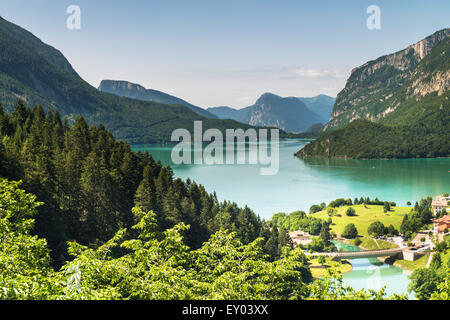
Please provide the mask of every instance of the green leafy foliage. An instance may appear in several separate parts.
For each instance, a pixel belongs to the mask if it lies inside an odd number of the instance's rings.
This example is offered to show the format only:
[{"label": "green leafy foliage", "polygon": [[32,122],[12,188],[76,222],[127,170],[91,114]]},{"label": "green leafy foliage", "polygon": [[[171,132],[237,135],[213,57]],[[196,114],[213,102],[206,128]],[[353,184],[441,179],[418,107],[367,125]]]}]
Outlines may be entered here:
[{"label": "green leafy foliage", "polygon": [[342,237],[350,239],[353,239],[357,237],[358,233],[357,229],[354,224],[347,224],[345,228],[343,234],[342,232]]},{"label": "green leafy foliage", "polygon": [[[123,228],[119,230],[108,240],[95,247],[86,246],[74,241],[69,242],[68,251],[73,258],[56,271],[50,267],[49,251],[45,240],[30,234],[34,221],[32,217],[38,214],[37,208],[43,204],[36,201],[36,197],[19,188],[19,183],[1,179],[0,187],[0,299],[81,300],[135,300],[202,299],[246,300],[257,299],[261,300],[338,299],[386,299],[384,291],[357,291],[343,285],[341,276],[332,270],[325,280],[313,281],[306,257],[300,248],[295,249],[285,246],[279,259],[274,261],[263,252],[263,238],[258,238],[244,245],[234,232],[222,229],[215,233],[197,249],[192,250],[185,243],[183,235],[190,227],[182,222],[162,231],[158,223],[157,214],[134,207],[132,211],[135,223],[130,230]],[[392,296],[397,299],[405,299],[405,296]]]},{"label": "green leafy foliage", "polygon": [[431,121],[425,120],[420,120],[413,124],[406,126],[390,127],[377,123],[362,119],[355,120],[346,127],[326,134],[314,141],[308,144],[302,149],[295,154],[299,157],[315,156],[326,157],[343,157],[359,159],[387,159],[410,158],[448,157],[450,148],[450,134],[447,125],[450,121],[449,107],[436,114],[436,119]]},{"label": "green leafy foliage", "polygon": [[145,143],[170,142],[173,129],[184,128],[193,133],[193,120],[202,120],[204,130],[211,128],[217,128],[223,132],[227,129],[240,128],[245,130],[253,126],[248,125],[232,120],[209,119],[194,112],[184,105],[176,104],[165,104],[122,97],[100,91],[93,87],[78,76],[69,63],[59,51],[43,43],[33,35],[25,30],[5,20],[0,18],[0,84],[0,100],[9,113],[15,108],[17,99],[21,99],[30,106],[40,105],[46,110],[58,111],[63,117],[67,116],[72,124],[79,115],[83,115],[89,124],[102,124],[118,139],[126,140],[131,143]]},{"label": "green leafy foliage", "polygon": [[[209,194],[203,186],[189,180],[174,179],[172,170],[154,161],[150,154],[132,152],[128,144],[114,140],[113,136],[102,125],[90,127],[83,118],[77,118],[72,128],[61,121],[58,111],[45,114],[42,107],[36,107],[32,111],[19,102],[11,115],[0,110],[0,175],[10,179],[23,180],[23,189],[37,195],[44,204],[38,208],[36,219],[36,233],[47,240],[55,266],[61,266],[69,257],[66,249],[68,240],[75,240],[81,244],[95,247],[111,238],[121,227],[129,230],[136,220],[130,211],[135,204],[146,211],[155,211],[159,228],[163,231],[182,222],[191,226],[190,230],[183,230],[184,241],[192,248],[197,248],[213,234],[222,228],[235,232],[243,243],[250,243],[263,234],[266,242],[272,233],[249,208],[239,208],[235,203],[227,202],[220,203],[215,194]],[[284,232],[279,232],[276,237],[282,237]]]},{"label": "green leafy foliage", "polygon": [[273,225],[283,228],[289,231],[302,230],[307,232],[312,235],[319,235],[322,228],[323,221],[322,220],[309,215],[302,211],[296,211],[287,215],[284,213],[278,213],[273,215],[271,221]]},{"label": "green leafy foliage", "polygon": [[426,225],[430,223],[433,215],[432,216],[431,206],[432,200],[430,196],[428,198],[420,200],[420,204],[416,202],[414,207],[409,214],[404,216],[400,229],[400,232],[408,238],[409,238],[415,233],[419,231]]}]

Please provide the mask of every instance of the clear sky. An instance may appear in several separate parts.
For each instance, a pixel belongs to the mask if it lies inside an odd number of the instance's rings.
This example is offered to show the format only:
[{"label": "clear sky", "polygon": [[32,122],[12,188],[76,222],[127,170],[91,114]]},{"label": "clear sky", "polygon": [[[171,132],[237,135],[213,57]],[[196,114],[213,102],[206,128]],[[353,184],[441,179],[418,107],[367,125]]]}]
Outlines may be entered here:
[{"label": "clear sky", "polygon": [[[32,32],[45,42],[61,50],[81,77],[97,88],[102,79],[126,80],[175,95],[201,107],[226,105],[239,108],[251,105],[265,91],[285,96],[313,96],[321,93],[335,96],[344,86],[351,69],[377,57],[403,49],[436,31],[450,26],[450,0],[341,0],[270,0],[108,0],[1,0],[0,15]],[[70,30],[66,27],[67,7],[74,4],[81,8],[81,30]],[[381,30],[370,30],[366,27],[367,7],[374,4],[381,8]]]}]

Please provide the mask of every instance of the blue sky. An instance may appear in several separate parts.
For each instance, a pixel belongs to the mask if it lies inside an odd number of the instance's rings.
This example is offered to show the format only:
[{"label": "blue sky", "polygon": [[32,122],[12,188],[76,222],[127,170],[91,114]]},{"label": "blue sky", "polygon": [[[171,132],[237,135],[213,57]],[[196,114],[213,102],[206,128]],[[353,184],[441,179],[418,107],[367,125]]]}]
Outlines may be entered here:
[{"label": "blue sky", "polygon": [[[1,0],[0,15],[30,31],[47,43],[61,50],[81,76],[96,88],[102,79],[115,79],[126,80],[175,95],[201,107],[227,105],[238,108],[250,105],[265,91],[285,96],[311,96],[322,93],[335,96],[344,86],[351,69],[380,56],[403,49],[436,31],[450,26],[450,0],[409,1],[403,0],[345,0],[340,1],[264,0],[145,0],[110,1],[102,0]],[[366,27],[367,7],[374,4],[381,8],[381,30],[370,30]],[[73,3],[81,8],[81,30],[68,30],[66,8]]]}]

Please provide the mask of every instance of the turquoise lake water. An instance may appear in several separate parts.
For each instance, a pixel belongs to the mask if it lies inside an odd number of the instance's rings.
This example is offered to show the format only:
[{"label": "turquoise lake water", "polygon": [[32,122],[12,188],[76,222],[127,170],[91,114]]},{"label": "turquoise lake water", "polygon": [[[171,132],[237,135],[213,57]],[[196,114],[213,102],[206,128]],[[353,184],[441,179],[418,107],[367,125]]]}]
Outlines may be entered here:
[{"label": "turquoise lake water", "polygon": [[[385,291],[387,295],[395,294],[407,294],[410,299],[414,299],[414,293],[408,293],[407,289],[409,282],[408,274],[400,268],[387,264],[381,262],[375,258],[360,258],[356,259],[350,259],[353,268],[350,272],[343,274],[343,280],[344,284],[348,285],[357,290],[362,289],[368,289],[379,290],[385,287]],[[337,248],[346,251],[361,251],[361,249],[355,246],[336,241],[333,241]]]},{"label": "turquoise lake water", "polygon": [[289,213],[296,210],[308,211],[310,206],[314,204],[327,203],[337,198],[377,197],[381,200],[395,201],[397,205],[405,206],[407,201],[415,202],[423,197],[441,194],[450,190],[450,158],[436,159],[374,160],[317,159],[299,160],[293,154],[308,142],[304,140],[286,139],[279,142],[279,173],[271,176],[260,175],[260,168],[267,166],[255,165],[173,165],[171,158],[172,145],[162,145],[133,146],[133,150],[148,150],[154,158],[172,166],[175,176],[184,179],[189,178],[204,185],[210,193],[216,190],[219,200],[232,200],[242,206],[247,205],[257,214],[268,220],[276,211]]},{"label": "turquoise lake water", "polygon": [[[260,165],[174,165],[171,159],[172,145],[149,145],[133,146],[133,150],[148,151],[165,165],[171,165],[175,176],[184,179],[188,178],[204,185],[210,193],[216,190],[219,200],[233,200],[241,206],[247,205],[257,214],[265,219],[270,219],[273,213],[280,212],[290,213],[296,210],[308,211],[310,206],[314,204],[327,203],[337,198],[377,197],[381,200],[395,201],[399,206],[405,206],[407,201],[419,201],[422,197],[438,195],[450,191],[450,159],[361,160],[329,159],[314,159],[302,160],[294,157],[294,153],[307,144],[308,140],[287,139],[279,141],[279,170],[276,175],[268,176],[260,175]],[[380,289],[383,285],[387,285],[386,293],[405,293],[409,282],[408,276],[399,268],[382,263],[375,259],[352,259],[353,270],[343,275],[343,282],[357,289]]]}]

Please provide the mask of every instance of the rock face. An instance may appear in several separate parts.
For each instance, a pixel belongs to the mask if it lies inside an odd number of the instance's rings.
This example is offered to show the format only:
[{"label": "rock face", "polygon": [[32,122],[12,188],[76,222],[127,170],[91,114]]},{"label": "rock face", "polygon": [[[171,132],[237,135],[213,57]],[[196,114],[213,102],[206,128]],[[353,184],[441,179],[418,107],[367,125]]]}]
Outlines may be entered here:
[{"label": "rock face", "polygon": [[108,92],[110,93],[115,92],[119,95],[123,95],[127,94],[135,98],[144,96],[146,94],[146,90],[143,86],[126,81],[107,80],[103,80],[100,85],[98,89],[101,91]]},{"label": "rock face", "polygon": [[412,85],[413,89],[410,93],[419,97],[436,91],[441,93],[448,89],[449,76],[448,71],[443,69],[441,73],[433,75],[431,80],[423,81],[428,75],[421,78],[415,74],[417,66],[430,52],[437,44],[450,36],[450,27],[439,31],[401,51],[378,58],[352,70],[351,76],[347,81],[345,88],[338,94],[329,123],[325,126],[324,130],[341,128],[355,119],[364,118],[373,121],[384,117],[395,110],[398,104],[393,97],[395,92],[403,86],[413,76],[417,78],[416,83]]},{"label": "rock face", "polygon": [[187,107],[193,111],[198,114],[212,119],[216,119],[217,117],[204,109],[191,104],[182,99],[178,98],[157,90],[147,89],[140,85],[126,81],[118,80],[103,80],[98,88],[100,91],[135,99],[146,101],[150,101],[158,103],[171,104],[176,104],[183,105]]},{"label": "rock face", "polygon": [[311,125],[319,123],[325,124],[328,120],[334,100],[334,98],[322,95],[311,98],[306,98],[288,97],[284,98],[270,93],[265,93],[256,101],[254,105],[238,110],[227,107],[219,107],[206,109],[216,115],[221,119],[231,119],[255,126],[274,126],[289,132],[305,132]]},{"label": "rock face", "polygon": [[339,94],[327,132],[298,152],[296,156],[303,157],[315,156],[374,159],[450,157],[450,131],[448,127],[450,120],[450,43],[449,28],[438,32],[424,40],[398,53],[380,58],[354,70],[344,90]]}]

